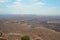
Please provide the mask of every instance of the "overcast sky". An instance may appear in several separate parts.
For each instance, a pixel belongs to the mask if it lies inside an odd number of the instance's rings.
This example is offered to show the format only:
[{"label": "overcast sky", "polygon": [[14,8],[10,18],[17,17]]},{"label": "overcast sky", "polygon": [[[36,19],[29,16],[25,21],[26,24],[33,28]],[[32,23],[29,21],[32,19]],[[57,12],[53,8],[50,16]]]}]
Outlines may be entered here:
[{"label": "overcast sky", "polygon": [[0,0],[0,14],[32,14],[45,15],[60,15],[60,0]]}]

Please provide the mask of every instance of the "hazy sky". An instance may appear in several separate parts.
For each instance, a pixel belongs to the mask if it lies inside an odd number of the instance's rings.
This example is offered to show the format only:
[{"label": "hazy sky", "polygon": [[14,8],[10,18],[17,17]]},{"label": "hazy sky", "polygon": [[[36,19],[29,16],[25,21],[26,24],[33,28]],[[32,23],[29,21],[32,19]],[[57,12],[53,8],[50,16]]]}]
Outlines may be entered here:
[{"label": "hazy sky", "polygon": [[60,15],[60,0],[0,0],[0,14],[32,14],[45,15]]}]

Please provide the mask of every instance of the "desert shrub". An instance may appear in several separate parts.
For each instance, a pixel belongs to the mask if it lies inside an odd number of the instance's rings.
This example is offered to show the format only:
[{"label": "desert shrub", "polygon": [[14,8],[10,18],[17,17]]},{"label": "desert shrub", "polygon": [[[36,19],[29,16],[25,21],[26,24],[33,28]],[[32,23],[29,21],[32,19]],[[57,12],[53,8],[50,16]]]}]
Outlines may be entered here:
[{"label": "desert shrub", "polygon": [[30,37],[28,36],[25,36],[21,37],[21,40],[30,40]]},{"label": "desert shrub", "polygon": [[1,33],[0,31],[0,38],[3,34],[2,31]]}]

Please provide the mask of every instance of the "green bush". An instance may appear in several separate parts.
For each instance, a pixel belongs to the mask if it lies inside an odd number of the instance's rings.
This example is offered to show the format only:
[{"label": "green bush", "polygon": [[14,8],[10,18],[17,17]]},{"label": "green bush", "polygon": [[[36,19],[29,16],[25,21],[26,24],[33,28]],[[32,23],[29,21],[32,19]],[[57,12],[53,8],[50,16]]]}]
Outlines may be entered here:
[{"label": "green bush", "polygon": [[21,40],[30,40],[30,37],[28,36],[25,36],[21,37]]}]

